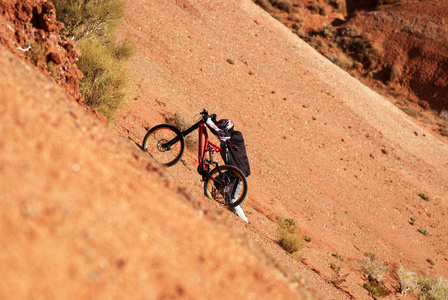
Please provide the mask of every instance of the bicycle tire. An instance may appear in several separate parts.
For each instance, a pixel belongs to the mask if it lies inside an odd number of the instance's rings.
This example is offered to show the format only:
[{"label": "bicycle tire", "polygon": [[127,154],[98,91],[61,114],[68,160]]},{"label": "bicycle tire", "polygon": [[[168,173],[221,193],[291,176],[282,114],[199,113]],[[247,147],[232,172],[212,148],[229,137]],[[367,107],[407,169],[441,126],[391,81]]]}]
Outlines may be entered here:
[{"label": "bicycle tire", "polygon": [[[237,206],[241,204],[245,198],[247,194],[248,186],[246,177],[242,171],[235,167],[230,165],[225,165],[221,166],[218,166],[209,173],[206,180],[204,182],[204,190],[205,196],[219,203],[224,206],[229,207],[233,207]],[[235,201],[231,203],[232,194],[237,188],[236,184],[240,183],[234,180],[240,180],[242,184],[241,188],[237,197]],[[221,179],[217,176],[224,176],[224,182],[225,183],[221,184]]]},{"label": "bicycle tire", "polygon": [[[179,129],[174,126],[166,124],[160,124],[150,129],[147,133],[144,138],[142,147],[144,151],[149,153],[156,161],[164,165],[168,166],[172,166],[178,162],[181,158],[185,150],[185,141],[184,137]],[[178,137],[178,141],[170,147],[162,147],[166,143]]]}]

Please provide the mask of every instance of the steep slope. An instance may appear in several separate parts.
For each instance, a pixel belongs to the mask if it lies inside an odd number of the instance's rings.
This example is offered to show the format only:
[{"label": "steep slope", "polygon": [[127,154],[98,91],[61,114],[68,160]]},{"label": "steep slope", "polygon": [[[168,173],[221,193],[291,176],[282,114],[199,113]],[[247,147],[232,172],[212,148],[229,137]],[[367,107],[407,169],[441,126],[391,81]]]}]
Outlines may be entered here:
[{"label": "steep slope", "polygon": [[[296,219],[303,234],[314,237],[304,255],[304,264],[330,282],[332,271],[328,265],[334,254],[339,254],[351,261],[346,270],[349,276],[344,284],[344,291],[358,297],[365,297],[357,262],[371,251],[390,266],[389,288],[394,284],[392,269],[400,262],[406,267],[428,274],[447,275],[446,231],[447,197],[447,146],[415,124],[402,112],[385,99],[331,63],[250,1],[215,1],[212,5],[205,1],[126,1],[128,7],[122,33],[137,40],[138,53],[132,65],[137,82],[137,91],[116,131],[140,144],[147,128],[165,121],[163,117],[178,114],[192,124],[194,115],[205,107],[222,117],[231,118],[244,133],[252,163],[253,175],[248,178],[251,190],[244,207],[248,212],[253,226],[264,232],[268,238],[275,240],[275,226],[269,217],[279,215]],[[195,150],[188,153],[183,162],[166,171],[178,182],[190,188],[195,195],[200,196],[201,184],[195,170]],[[430,202],[418,197],[422,193],[430,196]],[[429,236],[421,235],[419,228],[428,230]],[[409,223],[410,217],[418,219],[414,226]],[[434,267],[427,261],[435,261]]]},{"label": "steep slope", "polygon": [[3,276],[0,285],[0,299],[172,299],[227,298],[306,299],[308,294],[290,288],[284,276],[244,248],[222,228],[218,230],[212,220],[223,219],[214,206],[199,202],[170,182],[159,167],[155,166],[138,148],[119,138],[72,100],[50,80],[16,58],[0,45],[0,130],[2,137],[0,144],[0,215],[0,270]]},{"label": "steep slope", "polygon": [[[332,64],[249,0],[188,1],[186,0],[126,1],[126,16],[121,35],[134,37],[138,53],[131,63],[136,81],[136,93],[113,130],[127,139],[119,138],[72,101],[48,79],[0,48],[0,130],[3,138],[0,144],[0,190],[4,196],[0,201],[2,217],[0,223],[0,267],[4,278],[0,285],[0,298],[29,299],[110,298],[265,299],[324,298],[335,299],[370,299],[357,263],[367,253],[373,253],[388,265],[392,273],[384,279],[391,290],[396,283],[392,270],[397,263],[425,274],[447,276],[447,198],[448,148],[387,101]],[[202,184],[196,171],[195,150],[187,151],[182,162],[168,169],[157,165],[137,147],[148,128],[175,114],[192,123],[195,114],[205,107],[223,117],[232,118],[245,135],[253,173],[249,178],[250,194],[243,206],[251,222],[250,226],[202,196]],[[299,232],[312,238],[300,261],[283,251],[276,243],[275,215],[297,219]],[[349,263],[343,272],[348,278],[337,288],[331,284],[333,254],[345,257]],[[429,202],[418,197],[421,192],[429,196]],[[419,233],[418,228],[427,229],[428,237]],[[411,216],[417,218],[413,226],[409,221]]]}]

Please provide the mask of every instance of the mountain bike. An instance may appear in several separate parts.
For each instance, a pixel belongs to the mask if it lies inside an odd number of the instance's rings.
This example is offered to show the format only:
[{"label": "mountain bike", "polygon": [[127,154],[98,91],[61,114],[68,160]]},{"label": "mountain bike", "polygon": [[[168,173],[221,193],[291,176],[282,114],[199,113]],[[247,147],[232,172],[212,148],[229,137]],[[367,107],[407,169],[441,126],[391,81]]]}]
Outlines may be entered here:
[{"label": "mountain bike", "polygon": [[[147,152],[158,162],[167,166],[173,166],[180,160],[185,150],[185,137],[189,134],[198,129],[199,133],[198,148],[198,164],[197,171],[201,175],[204,182],[204,190],[205,196],[219,203],[224,206],[233,207],[240,205],[247,195],[247,179],[243,172],[236,167],[231,165],[223,165],[219,166],[217,161],[212,160],[215,153],[225,150],[211,142],[208,137],[207,127],[205,121],[210,117],[216,121],[216,115],[209,115],[205,108],[200,114],[202,118],[189,128],[183,131],[174,126],[167,124],[162,124],[155,126],[148,131],[143,140],[143,150]],[[228,141],[226,147],[231,147],[237,151],[238,149]],[[212,170],[210,166],[215,166]]]}]

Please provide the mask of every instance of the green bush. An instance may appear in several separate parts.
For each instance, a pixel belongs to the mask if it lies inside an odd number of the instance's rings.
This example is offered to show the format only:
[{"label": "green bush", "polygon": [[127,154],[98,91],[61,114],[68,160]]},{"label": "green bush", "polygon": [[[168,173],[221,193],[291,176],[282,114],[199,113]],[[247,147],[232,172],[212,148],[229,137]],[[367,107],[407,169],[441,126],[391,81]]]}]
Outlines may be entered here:
[{"label": "green bush", "polygon": [[79,60],[78,65],[80,70],[82,70],[84,77],[80,82],[80,91],[86,98],[86,104],[95,109],[106,116],[108,120],[113,122],[119,110],[126,102],[130,88],[130,76],[129,72],[123,64],[118,60],[114,47],[105,47],[101,40],[95,36],[82,39],[78,44],[83,54]]},{"label": "green bush", "polygon": [[84,76],[80,83],[80,92],[86,97],[86,104],[106,116],[109,122],[114,122],[118,112],[124,105],[128,99],[131,85],[131,78],[129,70],[125,66],[124,62],[134,54],[134,44],[128,39],[117,43],[116,29],[123,16],[124,5],[121,0],[53,0],[57,13],[58,20],[64,23],[65,27],[61,30],[61,34],[73,39],[81,50],[82,54],[77,64]]}]

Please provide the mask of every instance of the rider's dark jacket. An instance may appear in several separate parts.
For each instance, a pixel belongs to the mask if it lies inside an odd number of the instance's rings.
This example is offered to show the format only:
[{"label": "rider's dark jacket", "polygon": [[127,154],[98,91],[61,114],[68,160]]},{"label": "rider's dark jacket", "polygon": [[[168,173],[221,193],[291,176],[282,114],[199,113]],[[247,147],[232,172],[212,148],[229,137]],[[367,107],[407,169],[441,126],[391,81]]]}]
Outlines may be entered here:
[{"label": "rider's dark jacket", "polygon": [[[220,129],[215,125],[211,119],[208,119],[206,122],[207,127],[220,139],[221,143],[220,147],[224,150],[221,152],[221,156],[226,165],[227,164],[235,166],[239,169],[244,173],[246,177],[251,174],[250,169],[249,161],[247,155],[246,149],[242,133],[239,131],[233,131],[225,132]],[[237,150],[232,147],[231,145],[236,146]]]}]

